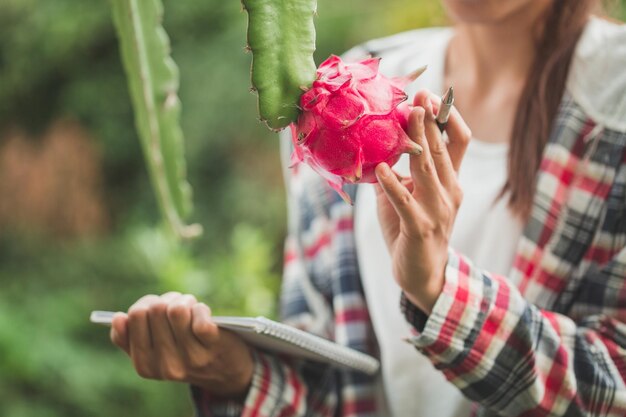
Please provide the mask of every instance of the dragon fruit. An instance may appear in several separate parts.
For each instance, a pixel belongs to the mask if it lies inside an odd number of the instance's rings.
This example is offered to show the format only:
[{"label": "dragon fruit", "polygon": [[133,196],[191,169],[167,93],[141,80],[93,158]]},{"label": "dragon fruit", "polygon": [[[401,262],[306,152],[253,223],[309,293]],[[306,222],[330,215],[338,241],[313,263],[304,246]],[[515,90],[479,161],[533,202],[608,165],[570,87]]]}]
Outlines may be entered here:
[{"label": "dragon fruit", "polygon": [[300,98],[301,112],[296,122],[291,124],[294,151],[292,155],[292,165],[304,162],[323,177],[347,202],[351,201],[342,188],[345,183],[376,183],[375,167],[383,161],[392,166],[398,161],[402,153],[420,154],[422,148],[411,140],[406,133],[410,108],[403,88],[423,72],[423,68],[406,77],[390,79],[379,73],[379,58],[371,58],[348,64],[334,54],[320,65],[316,73],[316,78],[311,87]]}]

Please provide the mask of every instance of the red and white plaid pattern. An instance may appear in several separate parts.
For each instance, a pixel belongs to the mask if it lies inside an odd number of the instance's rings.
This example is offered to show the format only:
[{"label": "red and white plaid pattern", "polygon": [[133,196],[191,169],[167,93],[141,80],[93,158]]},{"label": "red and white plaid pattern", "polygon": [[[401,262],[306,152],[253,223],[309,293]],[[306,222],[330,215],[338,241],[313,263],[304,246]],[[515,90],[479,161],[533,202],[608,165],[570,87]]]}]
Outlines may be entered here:
[{"label": "red and white plaid pattern", "polygon": [[557,129],[544,154],[532,215],[519,246],[513,270],[509,278],[494,275],[476,268],[460,254],[450,252],[444,289],[431,315],[427,317],[404,298],[401,303],[407,319],[414,324],[416,332],[410,341],[424,354],[469,398],[481,404],[481,415],[530,416],[575,416],[579,415],[626,416],[626,324],[626,247],[626,134],[597,128],[570,98],[566,96],[557,124]]},{"label": "red and white plaid pattern", "polygon": [[[626,133],[597,126],[571,97],[565,96],[541,165],[533,209],[519,244],[511,275],[506,278],[478,269],[462,255],[450,250],[444,290],[428,318],[403,298],[401,307],[415,331],[409,340],[469,398],[475,401],[476,413],[482,416],[626,416],[626,137]],[[306,166],[290,172],[287,182],[289,194],[289,235],[286,242],[281,311],[285,322],[375,356],[377,347],[360,281],[353,231],[353,211]],[[376,400],[375,379],[359,373],[333,369],[321,364],[292,360],[257,351],[254,381],[244,402],[219,402],[194,387],[193,392],[197,416],[320,417],[366,417],[382,415]],[[355,201],[356,187],[348,187],[347,191]],[[288,148],[290,139],[283,136],[283,144]]]}]

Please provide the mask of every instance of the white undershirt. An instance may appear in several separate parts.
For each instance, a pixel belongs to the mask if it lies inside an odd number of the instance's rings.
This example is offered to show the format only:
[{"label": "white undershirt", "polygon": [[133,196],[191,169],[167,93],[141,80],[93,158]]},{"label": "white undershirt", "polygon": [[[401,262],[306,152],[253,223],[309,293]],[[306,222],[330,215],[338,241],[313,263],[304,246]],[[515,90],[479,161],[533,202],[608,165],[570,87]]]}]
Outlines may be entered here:
[{"label": "white undershirt", "polygon": [[[470,404],[455,386],[446,381],[442,373],[434,369],[430,361],[401,339],[410,334],[410,327],[399,310],[400,290],[393,279],[390,260],[377,219],[374,187],[368,184],[360,186],[355,205],[355,228],[357,252],[361,275],[370,314],[381,351],[383,388],[389,410],[386,415],[400,417],[408,416],[431,417],[464,417],[470,415]],[[503,200],[494,201],[506,181],[507,153],[508,144],[490,144],[473,139],[469,145],[459,175],[459,181],[464,193],[464,200],[458,213],[451,239],[451,246],[474,261],[477,266],[494,273],[507,274],[511,266],[517,242],[522,232],[522,223],[514,218]],[[430,65],[427,74],[408,89],[410,97],[419,89],[428,88],[437,93],[441,93],[445,51],[451,32],[434,32],[427,44],[433,46],[419,57]],[[382,61],[383,71],[393,74],[406,70],[404,66],[418,63],[394,58]],[[405,154],[394,168],[400,173],[409,176],[408,158]]]}]

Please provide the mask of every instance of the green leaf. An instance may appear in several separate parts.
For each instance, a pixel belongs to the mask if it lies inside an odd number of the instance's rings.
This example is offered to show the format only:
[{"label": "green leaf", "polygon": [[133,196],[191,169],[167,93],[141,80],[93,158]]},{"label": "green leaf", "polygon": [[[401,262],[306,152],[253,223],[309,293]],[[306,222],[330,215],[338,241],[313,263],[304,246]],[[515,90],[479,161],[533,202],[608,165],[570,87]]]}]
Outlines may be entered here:
[{"label": "green leaf", "polygon": [[202,230],[200,225],[188,225],[183,222],[191,212],[191,188],[186,179],[186,166],[184,154],[184,142],[179,120],[180,112],[180,102],[178,96],[179,78],[178,69],[170,55],[169,39],[162,25],[163,7],[160,0],[112,0],[113,18],[120,44],[120,49],[135,113],[135,121],[154,190],[165,221],[177,237],[188,238],[198,236]]}]

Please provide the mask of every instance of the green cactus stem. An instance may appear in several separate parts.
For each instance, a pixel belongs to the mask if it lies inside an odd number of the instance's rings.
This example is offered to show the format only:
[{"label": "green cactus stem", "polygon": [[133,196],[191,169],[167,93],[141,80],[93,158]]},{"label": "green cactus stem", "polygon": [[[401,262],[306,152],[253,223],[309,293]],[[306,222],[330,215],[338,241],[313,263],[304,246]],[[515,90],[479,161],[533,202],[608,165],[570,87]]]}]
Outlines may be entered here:
[{"label": "green cactus stem", "polygon": [[251,76],[253,88],[258,93],[258,107],[261,120],[271,129],[280,130],[296,120],[299,113],[298,103],[304,89],[309,88],[316,76],[316,68],[313,57],[315,49],[315,29],[313,20],[316,13],[317,0],[242,0],[242,4],[248,15],[248,47],[253,53]]},{"label": "green cactus stem", "polygon": [[163,7],[160,0],[111,0],[114,21],[135,115],[135,121],[152,184],[165,222],[178,238],[189,238],[201,235],[202,229],[199,224],[188,225],[183,221],[190,214],[192,206],[191,195],[191,188],[186,179],[186,166],[184,154],[184,142],[179,120],[180,112],[180,102],[177,94],[179,82],[178,68],[170,56],[170,46],[168,37],[162,26]]}]

